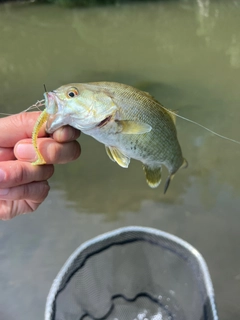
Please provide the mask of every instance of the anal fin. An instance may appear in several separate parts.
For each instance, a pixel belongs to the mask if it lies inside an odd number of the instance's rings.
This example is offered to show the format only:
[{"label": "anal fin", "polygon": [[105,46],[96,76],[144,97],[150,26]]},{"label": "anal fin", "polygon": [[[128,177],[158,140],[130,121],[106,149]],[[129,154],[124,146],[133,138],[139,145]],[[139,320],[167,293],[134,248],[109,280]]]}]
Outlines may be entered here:
[{"label": "anal fin", "polygon": [[161,167],[155,168],[154,169],[149,167],[150,166],[144,165],[143,164],[143,169],[145,173],[146,179],[146,180],[148,184],[151,188],[155,188],[158,187],[161,182],[161,171],[162,171]]}]

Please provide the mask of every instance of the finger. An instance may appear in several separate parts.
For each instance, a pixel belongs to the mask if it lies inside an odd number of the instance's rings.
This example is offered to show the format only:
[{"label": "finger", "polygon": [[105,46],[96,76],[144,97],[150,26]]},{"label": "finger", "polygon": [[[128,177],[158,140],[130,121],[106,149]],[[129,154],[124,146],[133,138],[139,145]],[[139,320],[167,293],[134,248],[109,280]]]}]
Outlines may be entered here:
[{"label": "finger", "polygon": [[[80,156],[81,150],[79,143],[76,141],[61,143],[56,142],[54,139],[48,138],[39,138],[38,141],[38,147],[41,153],[47,164],[54,164],[56,163],[61,164],[66,163],[72,161],[76,159]],[[34,147],[33,146],[31,140],[23,140],[17,144],[14,149],[14,153],[16,158],[22,161],[27,161],[32,162],[36,160],[37,158]]]},{"label": "finger", "polygon": [[43,201],[46,197],[49,190],[49,186],[47,182],[48,181],[42,181],[40,182],[34,182],[27,184],[22,185],[11,188],[7,189],[9,191],[4,194],[1,192],[3,189],[0,189],[0,199],[3,200],[30,200],[39,203]]},{"label": "finger", "polygon": [[4,200],[0,200],[0,220],[8,220],[20,214],[22,214],[35,211],[37,208],[44,200],[47,196],[50,189],[47,181],[43,181],[39,182],[34,182],[26,185],[15,187],[10,189],[8,195],[6,195]]},{"label": "finger", "polygon": [[[34,126],[41,112],[24,112],[15,115],[7,116],[9,117],[0,118],[0,133],[1,131],[0,140],[0,147],[12,147],[20,140],[31,137]],[[44,124],[39,133],[38,136],[47,136],[45,130],[45,126]]]},{"label": "finger", "polygon": [[36,210],[41,203],[33,202],[30,200],[18,200],[14,201],[10,200],[0,200],[0,220],[9,220],[21,214],[24,214],[32,212]]},{"label": "finger", "polygon": [[52,135],[53,139],[58,142],[68,142],[76,140],[80,135],[80,131],[72,127],[68,126],[64,126],[56,130]]},{"label": "finger", "polygon": [[12,160],[16,159],[14,155],[13,148],[1,148],[0,146],[0,161],[5,161]]},{"label": "finger", "polygon": [[30,183],[36,181],[41,181],[49,179],[52,175],[54,171],[54,167],[52,165],[38,166],[34,166],[30,163],[16,160],[12,161],[1,162],[0,173],[0,199],[2,195],[7,194],[9,188]]}]

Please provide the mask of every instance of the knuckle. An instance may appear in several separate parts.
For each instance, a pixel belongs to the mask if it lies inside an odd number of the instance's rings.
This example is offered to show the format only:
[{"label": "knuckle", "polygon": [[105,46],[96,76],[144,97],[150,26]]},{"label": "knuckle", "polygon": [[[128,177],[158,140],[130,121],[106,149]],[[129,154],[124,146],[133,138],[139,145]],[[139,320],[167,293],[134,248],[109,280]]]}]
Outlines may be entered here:
[{"label": "knuckle", "polygon": [[76,133],[74,128],[69,126],[68,127],[67,129],[66,127],[67,131],[67,137],[68,141],[71,141],[75,139]]},{"label": "knuckle", "polygon": [[15,185],[20,185],[25,182],[24,181],[26,176],[26,173],[21,163],[16,161],[13,166],[8,169],[11,169],[7,172],[6,173],[6,181],[13,181],[11,182]]},{"label": "knuckle", "polygon": [[47,181],[42,181],[44,182],[40,182],[38,185],[37,199],[36,199],[38,203],[40,203],[44,201],[44,200],[48,195],[50,188],[50,187]]},{"label": "knuckle", "polygon": [[35,182],[27,184],[23,186],[22,191],[21,197],[25,198],[23,199],[28,199],[33,200],[39,203],[41,203],[47,196],[49,192],[50,188],[47,182],[48,181],[42,181],[40,182]]},{"label": "knuckle", "polygon": [[45,170],[45,176],[44,178],[46,178],[43,180],[51,178],[54,172],[54,166],[52,165],[46,165],[42,168]]},{"label": "knuckle", "polygon": [[42,189],[42,196],[43,200],[47,197],[50,190],[50,187],[47,182],[46,185],[45,183]]},{"label": "knuckle", "polygon": [[74,143],[74,147],[73,149],[74,151],[72,160],[74,160],[78,158],[81,154],[81,147],[79,143],[77,142]]},{"label": "knuckle", "polygon": [[28,199],[33,192],[33,189],[31,188],[31,184],[26,184],[22,186],[21,187],[21,195],[22,199]]},{"label": "knuckle", "polygon": [[14,127],[22,127],[22,125],[25,121],[25,117],[26,118],[24,111],[23,113],[19,113],[17,116],[13,116],[9,118],[9,119],[11,123]]},{"label": "knuckle", "polygon": [[55,142],[51,143],[48,151],[49,157],[52,163],[59,162],[61,160],[62,150],[62,146],[58,143]]},{"label": "knuckle", "polygon": [[80,156],[81,152],[81,148],[79,143],[76,141],[67,142],[63,143],[59,143],[54,141],[49,145],[47,150],[48,158],[50,163],[65,163],[76,159]]},{"label": "knuckle", "polygon": [[0,219],[4,221],[7,221],[11,219],[12,217],[9,211],[7,210],[3,210],[0,215]]},{"label": "knuckle", "polygon": [[4,201],[0,201],[0,205],[1,209],[0,214],[0,220],[6,221],[11,219],[15,216],[14,212],[13,203],[11,202]]},{"label": "knuckle", "polygon": [[80,131],[68,125],[67,125],[60,128],[53,133],[53,138],[58,142],[69,142],[77,139],[80,135]]},{"label": "knuckle", "polygon": [[81,132],[78,130],[72,127],[70,127],[71,129],[71,133],[70,131],[71,134],[70,139],[73,140],[78,139],[80,135]]},{"label": "knuckle", "polygon": [[58,142],[60,142],[64,141],[65,133],[66,129],[65,131],[65,127],[61,127],[58,129],[54,132],[53,131],[52,138]]}]

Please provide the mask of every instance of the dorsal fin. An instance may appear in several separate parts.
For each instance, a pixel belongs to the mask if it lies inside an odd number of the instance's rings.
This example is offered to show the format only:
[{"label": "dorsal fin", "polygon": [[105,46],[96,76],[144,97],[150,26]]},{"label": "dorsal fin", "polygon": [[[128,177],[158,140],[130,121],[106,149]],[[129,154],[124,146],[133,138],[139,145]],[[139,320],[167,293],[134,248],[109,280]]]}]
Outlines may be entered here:
[{"label": "dorsal fin", "polygon": [[175,125],[176,123],[176,115],[173,113],[176,113],[176,111],[169,110],[171,111],[169,113],[167,109],[164,110],[169,114],[169,115],[173,121]]},{"label": "dorsal fin", "polygon": [[165,112],[167,112],[169,116],[170,116],[174,123],[175,125],[176,123],[176,117],[175,113],[177,113],[177,111],[169,110],[163,106],[162,106],[160,102],[155,99],[152,95],[145,91],[142,91],[145,95],[156,103],[161,107],[163,108]]}]

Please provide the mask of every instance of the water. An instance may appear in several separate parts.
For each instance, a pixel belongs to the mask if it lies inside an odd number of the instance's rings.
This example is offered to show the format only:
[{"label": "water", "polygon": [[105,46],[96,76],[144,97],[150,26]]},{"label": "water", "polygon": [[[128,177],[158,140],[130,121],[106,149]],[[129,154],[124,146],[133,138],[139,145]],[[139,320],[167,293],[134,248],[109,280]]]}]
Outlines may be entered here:
[{"label": "water", "polygon": [[[213,1],[203,0],[189,1],[185,0],[154,3],[128,4],[110,7],[75,10],[48,6],[1,4],[0,9],[0,84],[0,111],[8,113],[18,113],[42,98],[44,82],[50,91],[68,82],[82,82],[103,80],[127,83],[149,92],[167,107],[220,133],[239,140],[240,62],[240,1]],[[84,241],[104,232],[126,225],[141,225],[155,227],[174,234],[188,241],[203,254],[209,267],[215,290],[220,319],[234,320],[240,317],[239,297],[240,287],[239,223],[240,193],[239,164],[240,146],[218,138],[199,128],[180,119],[177,122],[178,135],[184,154],[189,163],[189,168],[178,172],[171,184],[167,194],[163,196],[163,185],[154,191],[147,186],[140,162],[132,161],[128,170],[122,169],[108,159],[103,146],[89,137],[81,135],[82,154],[79,160],[69,164],[56,166],[55,176],[50,180],[52,189],[47,199],[34,214],[18,217],[9,222],[0,222],[0,275],[1,291],[5,293],[0,295],[0,318],[4,320],[42,319],[46,297],[53,279],[62,265],[75,248]],[[165,170],[163,180],[168,176]]]}]

